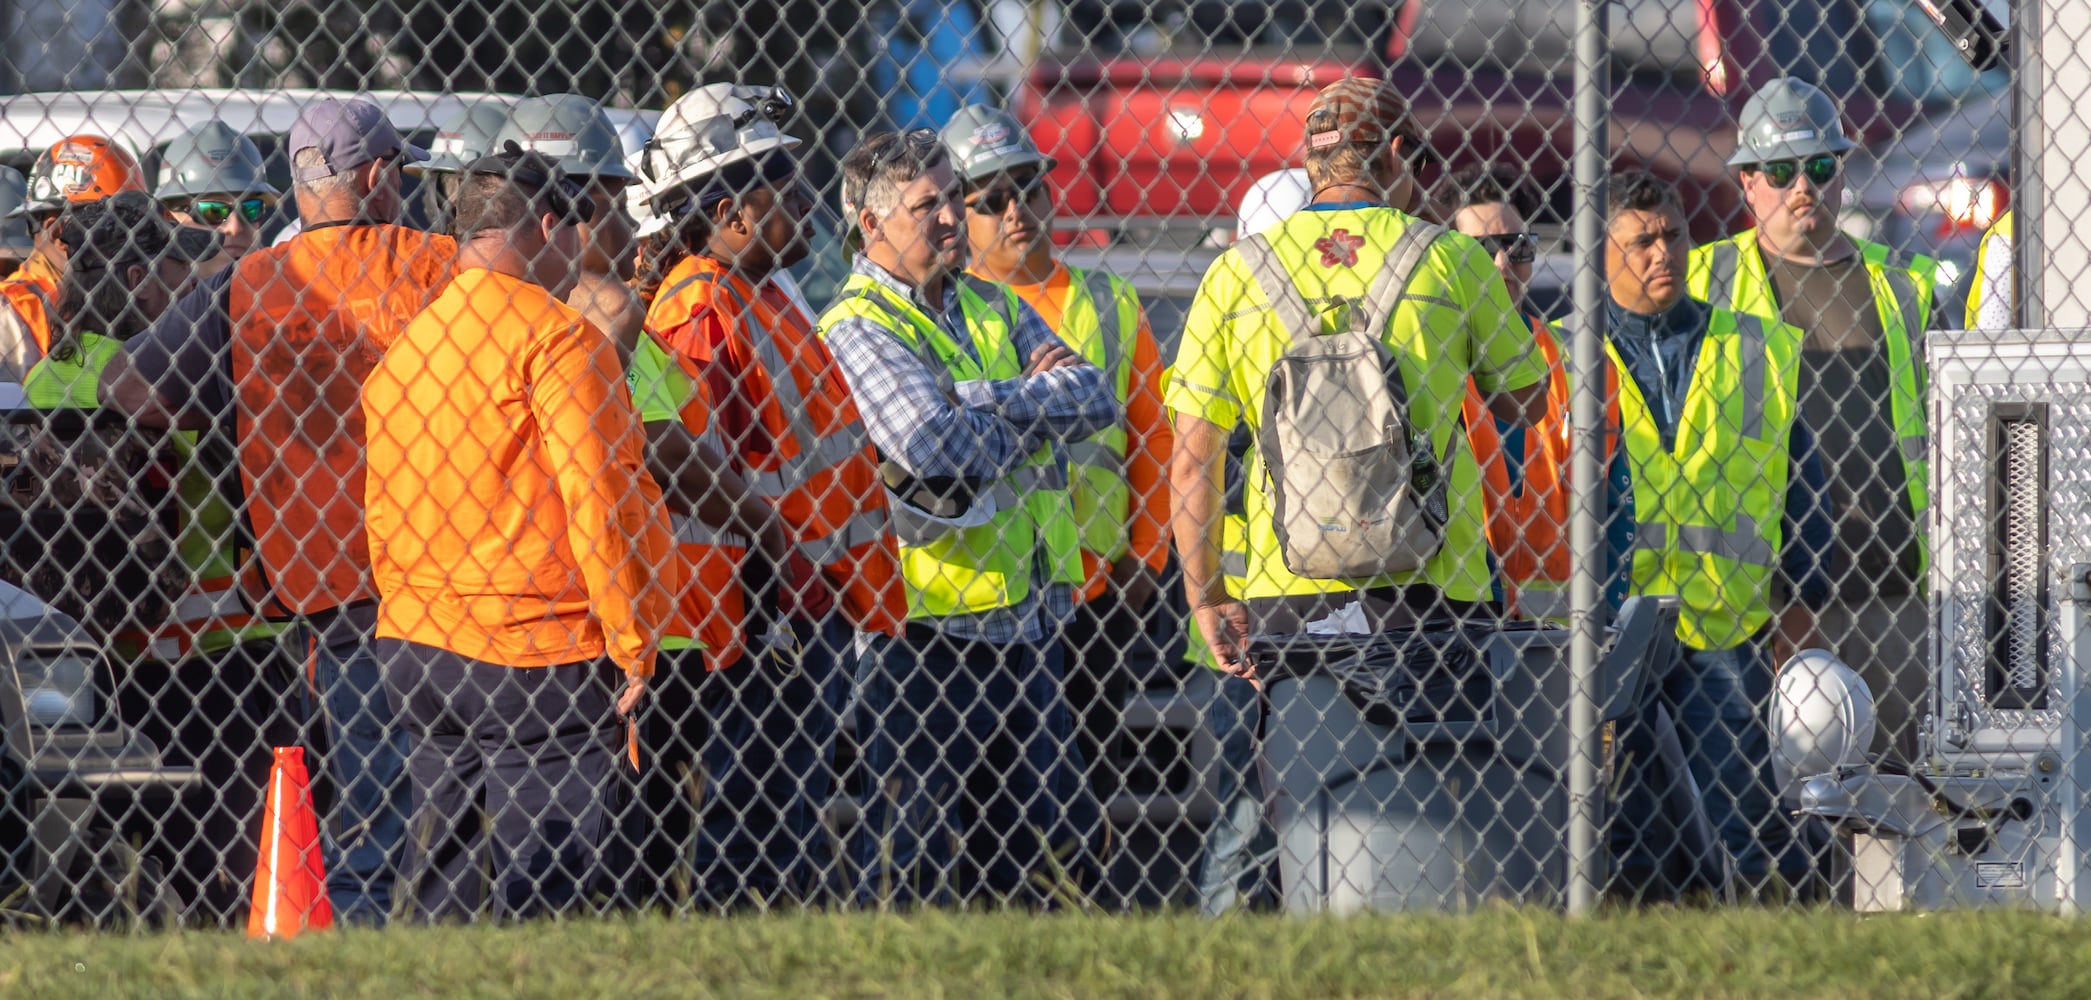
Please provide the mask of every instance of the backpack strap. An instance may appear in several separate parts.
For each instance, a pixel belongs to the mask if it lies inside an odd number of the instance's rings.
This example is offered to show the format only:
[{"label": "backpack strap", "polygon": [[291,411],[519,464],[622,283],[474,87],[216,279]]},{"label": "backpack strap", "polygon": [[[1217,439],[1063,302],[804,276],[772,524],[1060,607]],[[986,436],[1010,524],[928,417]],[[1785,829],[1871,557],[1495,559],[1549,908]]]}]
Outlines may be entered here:
[{"label": "backpack strap", "polygon": [[1391,322],[1395,311],[1406,296],[1408,286],[1430,247],[1438,237],[1447,231],[1444,226],[1417,220],[1405,228],[1388,252],[1383,266],[1366,293],[1362,309],[1351,309],[1353,332],[1383,335]]},{"label": "backpack strap", "polygon": [[1294,343],[1301,343],[1319,334],[1319,328],[1304,297],[1279,260],[1276,252],[1264,234],[1259,233],[1238,242],[1234,248],[1246,265],[1252,279],[1262,292],[1281,325],[1290,332]]}]

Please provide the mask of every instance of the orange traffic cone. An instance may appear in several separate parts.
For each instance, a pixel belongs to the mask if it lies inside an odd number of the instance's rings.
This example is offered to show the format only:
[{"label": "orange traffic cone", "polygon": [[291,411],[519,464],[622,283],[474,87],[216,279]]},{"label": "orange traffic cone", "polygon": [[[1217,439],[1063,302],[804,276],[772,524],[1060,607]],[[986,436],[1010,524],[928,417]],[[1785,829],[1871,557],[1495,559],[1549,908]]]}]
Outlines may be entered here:
[{"label": "orange traffic cone", "polygon": [[261,831],[260,855],[248,928],[250,938],[290,938],[305,930],[331,928],[333,917],[327,894],[317,826],[302,747],[279,747],[275,749]]}]

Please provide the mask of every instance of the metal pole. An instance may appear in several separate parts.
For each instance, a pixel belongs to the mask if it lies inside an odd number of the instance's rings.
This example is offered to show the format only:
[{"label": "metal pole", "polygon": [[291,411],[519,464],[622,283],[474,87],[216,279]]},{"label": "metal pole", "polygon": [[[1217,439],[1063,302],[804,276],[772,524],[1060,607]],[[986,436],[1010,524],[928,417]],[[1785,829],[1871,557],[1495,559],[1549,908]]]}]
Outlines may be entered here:
[{"label": "metal pole", "polygon": [[1578,0],[1574,74],[1575,196],[1572,235],[1576,258],[1570,352],[1572,377],[1573,493],[1570,532],[1573,567],[1570,594],[1575,631],[1570,658],[1572,677],[1569,723],[1573,747],[1569,775],[1570,808],[1568,909],[1571,915],[1589,915],[1597,905],[1604,862],[1600,832],[1602,804],[1599,752],[1599,712],[1596,695],[1602,613],[1603,538],[1606,496],[1603,474],[1603,366],[1605,191],[1609,165],[1606,107],[1609,90],[1608,0]]}]

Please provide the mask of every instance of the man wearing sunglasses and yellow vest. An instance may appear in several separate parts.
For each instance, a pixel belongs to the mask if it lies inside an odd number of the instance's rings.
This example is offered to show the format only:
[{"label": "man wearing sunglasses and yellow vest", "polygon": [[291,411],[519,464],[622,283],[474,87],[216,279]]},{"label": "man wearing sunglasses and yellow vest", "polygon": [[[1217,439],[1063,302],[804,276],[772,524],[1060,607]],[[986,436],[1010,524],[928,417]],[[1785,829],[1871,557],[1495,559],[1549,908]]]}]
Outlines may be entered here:
[{"label": "man wearing sunglasses and yellow vest", "polygon": [[1925,676],[1923,643],[1926,615],[1920,587],[1927,561],[1924,525],[1928,509],[1928,450],[1920,337],[1932,323],[1936,263],[1843,235],[1836,226],[1843,195],[1842,160],[1856,145],[1844,133],[1838,106],[1827,94],[1800,80],[1780,77],[1751,97],[1740,114],[1738,147],[1728,164],[1736,169],[1755,228],[1694,250],[1689,257],[1688,293],[1719,307],[1798,327],[1804,334],[1798,391],[1801,417],[1818,436],[1837,519],[1837,593],[1818,625],[1841,658],[1861,671],[1875,695],[1880,724],[1875,749],[1913,754]]},{"label": "man wearing sunglasses and yellow vest", "polygon": [[218,232],[226,257],[236,261],[259,243],[260,230],[273,212],[282,193],[266,179],[262,156],[255,143],[223,122],[212,119],[172,140],[161,162],[159,186],[154,195],[176,221]]},{"label": "man wearing sunglasses and yellow vest", "polygon": [[1006,285],[1037,312],[1068,345],[1101,370],[1125,412],[1123,420],[1094,438],[1067,446],[1074,511],[1080,528],[1083,581],[1075,592],[1075,613],[1062,640],[1068,698],[1080,724],[1090,762],[1115,725],[1118,706],[1133,676],[1131,652],[1142,645],[1168,552],[1169,495],[1166,474],[1172,432],[1160,398],[1161,364],[1154,337],[1131,284],[1100,270],[1076,270],[1056,259],[1051,238],[1054,203],[1046,175],[1055,167],[1014,117],[999,109],[976,105],[961,109],[941,132],[966,197],[970,275]]}]

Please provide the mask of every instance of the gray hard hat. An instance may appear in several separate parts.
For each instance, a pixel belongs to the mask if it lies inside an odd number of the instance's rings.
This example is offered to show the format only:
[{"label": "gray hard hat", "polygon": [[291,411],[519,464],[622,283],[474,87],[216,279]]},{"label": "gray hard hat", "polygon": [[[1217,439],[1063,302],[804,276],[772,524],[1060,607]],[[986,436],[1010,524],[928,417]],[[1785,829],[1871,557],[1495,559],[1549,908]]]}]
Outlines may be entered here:
[{"label": "gray hard hat", "polygon": [[557,94],[521,100],[509,113],[506,122],[494,137],[493,148],[502,148],[504,142],[513,141],[526,151],[534,151],[557,159],[564,172],[573,177],[599,177],[629,180],[636,178],[626,163],[623,144],[614,125],[596,102],[574,94]]},{"label": "gray hard hat", "polygon": [[1817,87],[1789,76],[1772,80],[1748,99],[1739,117],[1738,146],[1726,165],[1736,167],[1772,161],[1803,158],[1824,153],[1844,153],[1857,147],[1844,133],[1840,111],[1835,101]]},{"label": "gray hard hat", "polygon": [[438,126],[437,138],[429,146],[429,160],[415,165],[420,171],[435,173],[462,173],[467,164],[489,154],[495,147],[495,137],[507,123],[510,109],[498,100],[482,100],[468,106]]},{"label": "gray hard hat", "polygon": [[[35,244],[26,215],[0,218],[0,257],[14,258],[26,256],[34,250]],[[27,181],[23,174],[11,167],[0,165],[0,216],[6,216],[27,204]]]},{"label": "gray hard hat", "polygon": [[212,120],[199,125],[170,142],[161,159],[158,188],[154,196],[163,201],[209,194],[282,194],[267,179],[261,152],[255,143],[223,122]]},{"label": "gray hard hat", "polygon": [[1037,166],[1044,171],[1051,171],[1057,162],[1039,149],[1016,118],[1003,110],[983,105],[971,105],[958,110],[942,131],[941,138],[953,162],[954,170],[962,181],[977,181],[1023,167]]}]

